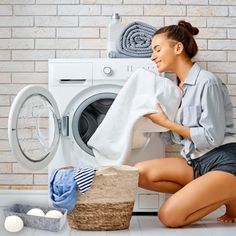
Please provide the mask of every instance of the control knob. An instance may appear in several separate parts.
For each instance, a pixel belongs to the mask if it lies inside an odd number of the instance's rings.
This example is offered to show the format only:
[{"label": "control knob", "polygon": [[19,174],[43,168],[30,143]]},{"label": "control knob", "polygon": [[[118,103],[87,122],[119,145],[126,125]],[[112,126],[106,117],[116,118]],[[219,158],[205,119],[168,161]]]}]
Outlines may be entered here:
[{"label": "control knob", "polygon": [[113,74],[113,70],[111,69],[112,68],[107,66],[103,68],[103,73],[107,76],[111,76]]}]

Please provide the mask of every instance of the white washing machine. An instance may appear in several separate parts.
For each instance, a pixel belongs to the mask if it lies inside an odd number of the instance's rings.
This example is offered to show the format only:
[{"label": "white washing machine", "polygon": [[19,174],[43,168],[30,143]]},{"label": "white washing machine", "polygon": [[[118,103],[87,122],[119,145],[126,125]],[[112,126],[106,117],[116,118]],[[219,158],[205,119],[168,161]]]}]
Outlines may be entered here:
[{"label": "white washing machine", "polygon": [[[149,59],[142,59],[131,58],[127,59],[53,59],[49,60],[49,85],[48,90],[40,86],[28,86],[19,92],[13,103],[10,111],[8,128],[10,144],[17,160],[25,167],[32,170],[37,170],[48,166],[49,176],[52,169],[67,166],[95,166],[94,156],[92,150],[87,146],[87,142],[103,119],[105,115],[115,98],[117,94],[131,74],[138,68],[142,67],[157,72],[155,64]],[[164,200],[164,195],[155,192],[139,189],[136,200],[134,210],[136,212],[156,212]],[[140,151],[134,151],[128,164],[132,165],[140,161],[154,158],[163,157],[165,152],[163,143],[158,134],[154,133],[152,138],[146,148]]]}]

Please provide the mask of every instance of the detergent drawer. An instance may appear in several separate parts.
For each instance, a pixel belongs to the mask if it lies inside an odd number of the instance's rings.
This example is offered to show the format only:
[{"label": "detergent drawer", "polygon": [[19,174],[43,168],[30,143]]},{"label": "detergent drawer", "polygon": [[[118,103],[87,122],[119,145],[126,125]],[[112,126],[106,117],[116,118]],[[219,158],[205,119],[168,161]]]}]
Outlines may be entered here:
[{"label": "detergent drawer", "polygon": [[93,67],[92,63],[88,62],[84,62],[70,61],[66,60],[66,61],[61,60],[57,61],[50,61],[49,59],[49,82],[51,86],[72,85],[92,85],[92,75]]}]

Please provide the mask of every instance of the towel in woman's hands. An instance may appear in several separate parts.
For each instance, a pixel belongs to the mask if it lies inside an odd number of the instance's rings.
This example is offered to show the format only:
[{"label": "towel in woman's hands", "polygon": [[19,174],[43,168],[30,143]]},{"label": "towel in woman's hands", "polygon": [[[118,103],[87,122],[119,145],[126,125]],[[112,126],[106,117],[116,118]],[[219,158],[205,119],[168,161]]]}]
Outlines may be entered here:
[{"label": "towel in woman's hands", "polygon": [[139,148],[140,150],[144,147],[149,138],[149,134],[156,132],[163,132],[168,131],[166,128],[158,126],[143,116],[151,113],[157,113],[156,104],[160,103],[164,111],[170,120],[174,120],[181,98],[182,93],[178,87],[173,82],[166,78],[161,77],[152,72],[140,68],[133,73],[120,91],[106,115],[104,119],[88,142],[87,144],[92,148],[98,165],[114,165],[127,164],[132,150]]}]

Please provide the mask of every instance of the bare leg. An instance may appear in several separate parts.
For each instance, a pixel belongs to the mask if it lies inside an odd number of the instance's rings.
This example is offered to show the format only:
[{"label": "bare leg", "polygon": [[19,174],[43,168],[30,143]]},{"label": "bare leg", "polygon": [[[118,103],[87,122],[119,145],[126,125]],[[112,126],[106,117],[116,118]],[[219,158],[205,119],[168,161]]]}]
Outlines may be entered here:
[{"label": "bare leg", "polygon": [[227,202],[225,205],[226,207],[226,213],[222,216],[218,218],[218,221],[227,223],[228,222],[233,223],[231,222],[235,222],[236,224],[236,198],[232,200]]},{"label": "bare leg", "polygon": [[236,177],[233,175],[225,172],[219,171],[212,171],[192,181],[186,185],[181,189],[169,198],[163,205],[160,210],[158,215],[163,224],[169,227],[179,227],[187,225],[200,219],[221,206],[228,203],[232,200],[236,199]]},{"label": "bare leg", "polygon": [[174,193],[179,190],[185,185],[189,182],[193,180],[193,172],[192,167],[187,164],[185,159],[177,157],[169,158],[150,160],[139,163],[135,165],[139,170],[139,187],[155,191],[169,193]]}]

